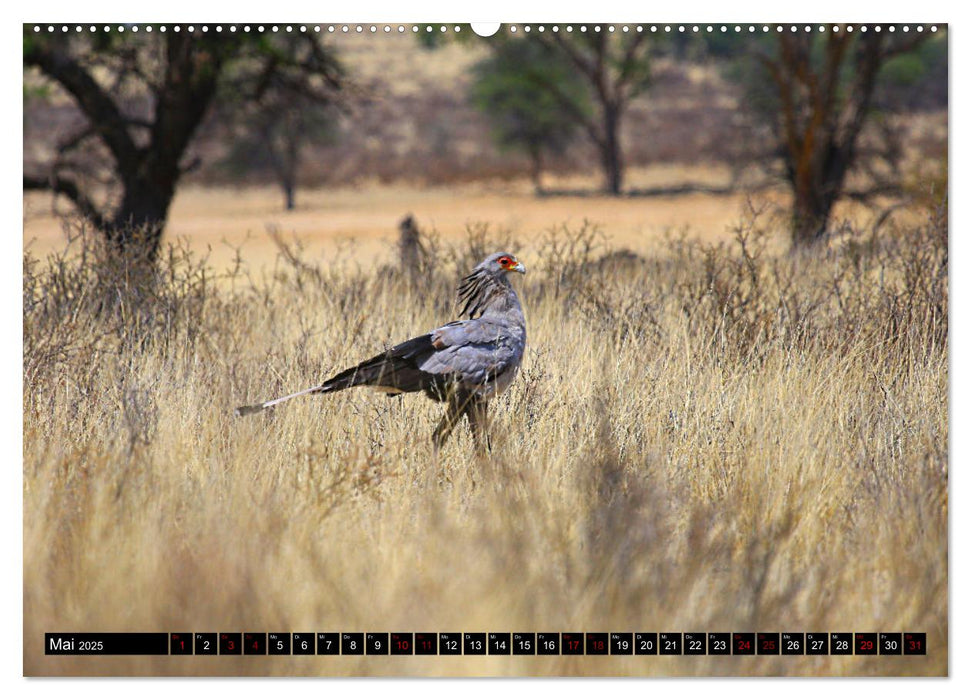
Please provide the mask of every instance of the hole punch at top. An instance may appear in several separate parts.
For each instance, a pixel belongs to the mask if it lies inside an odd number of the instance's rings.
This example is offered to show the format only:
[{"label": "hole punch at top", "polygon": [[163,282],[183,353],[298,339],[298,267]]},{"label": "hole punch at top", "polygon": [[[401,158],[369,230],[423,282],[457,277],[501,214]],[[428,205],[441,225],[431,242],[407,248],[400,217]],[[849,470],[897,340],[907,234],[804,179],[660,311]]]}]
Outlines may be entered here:
[{"label": "hole punch at top", "polygon": [[496,23],[472,23],[471,27],[474,33],[481,37],[489,37],[497,33],[502,25],[497,21]]}]

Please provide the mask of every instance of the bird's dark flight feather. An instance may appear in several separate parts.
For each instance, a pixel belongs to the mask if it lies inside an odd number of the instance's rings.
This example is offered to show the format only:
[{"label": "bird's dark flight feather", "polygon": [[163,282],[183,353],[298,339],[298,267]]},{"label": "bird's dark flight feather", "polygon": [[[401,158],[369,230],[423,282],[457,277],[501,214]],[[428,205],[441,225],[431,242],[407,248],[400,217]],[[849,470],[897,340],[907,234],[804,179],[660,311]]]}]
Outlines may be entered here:
[{"label": "bird's dark flight feather", "polygon": [[446,400],[449,377],[423,371],[418,367],[438,349],[434,346],[432,334],[426,334],[404,342],[353,367],[346,369],[324,382],[316,393],[328,393],[358,386],[374,386],[388,389],[391,393],[425,391],[431,397],[438,400]]}]

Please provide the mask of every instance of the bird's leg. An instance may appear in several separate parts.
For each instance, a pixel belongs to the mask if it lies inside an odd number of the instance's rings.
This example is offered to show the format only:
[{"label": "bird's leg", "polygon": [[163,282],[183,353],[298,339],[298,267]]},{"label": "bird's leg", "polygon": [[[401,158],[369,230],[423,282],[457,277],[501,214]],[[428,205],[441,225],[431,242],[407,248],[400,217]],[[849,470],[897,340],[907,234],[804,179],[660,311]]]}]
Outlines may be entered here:
[{"label": "bird's leg", "polygon": [[471,398],[465,405],[464,412],[468,419],[476,450],[479,454],[490,452],[491,448],[488,426],[488,409],[487,399]]},{"label": "bird's leg", "polygon": [[468,400],[467,395],[456,392],[449,397],[446,413],[438,425],[432,436],[436,451],[442,447],[461,417],[464,407]]}]

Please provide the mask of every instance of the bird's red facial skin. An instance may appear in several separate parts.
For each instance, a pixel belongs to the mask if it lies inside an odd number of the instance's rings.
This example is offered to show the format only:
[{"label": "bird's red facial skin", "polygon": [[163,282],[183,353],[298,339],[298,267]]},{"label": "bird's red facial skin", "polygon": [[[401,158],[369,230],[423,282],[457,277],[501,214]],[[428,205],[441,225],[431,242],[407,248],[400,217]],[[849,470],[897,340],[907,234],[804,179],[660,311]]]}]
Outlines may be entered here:
[{"label": "bird's red facial skin", "polygon": [[508,270],[514,267],[517,263],[515,260],[509,257],[503,257],[498,260],[501,267]]}]

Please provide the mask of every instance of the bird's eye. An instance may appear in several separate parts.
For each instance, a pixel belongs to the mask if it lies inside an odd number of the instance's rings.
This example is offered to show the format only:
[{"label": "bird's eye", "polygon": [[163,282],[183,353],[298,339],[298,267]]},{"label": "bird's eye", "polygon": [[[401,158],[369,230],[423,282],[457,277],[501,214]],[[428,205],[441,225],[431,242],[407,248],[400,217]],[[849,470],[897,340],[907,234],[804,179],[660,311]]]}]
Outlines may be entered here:
[{"label": "bird's eye", "polygon": [[511,264],[511,259],[507,257],[503,257],[499,259],[500,266],[507,267]]}]

